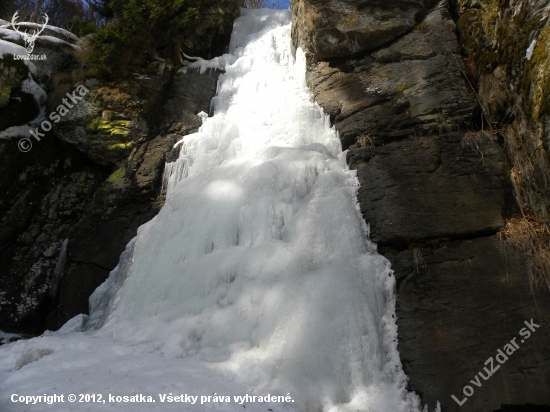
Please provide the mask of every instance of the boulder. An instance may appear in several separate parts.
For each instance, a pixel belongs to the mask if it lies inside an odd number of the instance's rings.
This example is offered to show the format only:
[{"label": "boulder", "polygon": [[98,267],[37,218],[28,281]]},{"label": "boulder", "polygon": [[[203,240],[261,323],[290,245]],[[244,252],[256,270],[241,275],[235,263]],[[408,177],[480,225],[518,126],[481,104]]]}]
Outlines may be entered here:
[{"label": "boulder", "polygon": [[292,2],[293,23],[292,36],[295,43],[314,54],[316,58],[324,60],[334,58],[339,58],[374,50],[379,47],[387,44],[411,30],[426,12],[435,5],[437,1],[431,0],[412,1],[390,0],[385,2],[369,0],[352,1],[348,0],[297,0]]}]

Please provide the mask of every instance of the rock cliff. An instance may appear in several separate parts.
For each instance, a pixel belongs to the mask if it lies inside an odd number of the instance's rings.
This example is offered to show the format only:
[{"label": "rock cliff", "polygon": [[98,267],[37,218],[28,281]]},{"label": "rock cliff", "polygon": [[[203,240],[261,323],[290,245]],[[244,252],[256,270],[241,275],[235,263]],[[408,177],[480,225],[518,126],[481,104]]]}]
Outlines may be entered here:
[{"label": "rock cliff", "polygon": [[[200,74],[191,70],[183,72],[162,57],[145,65],[132,78],[112,83],[95,80],[81,56],[86,54],[88,40],[60,39],[68,43],[49,42],[37,45],[34,54],[46,54],[48,60],[27,66],[6,53],[0,61],[0,131],[10,130],[14,138],[0,139],[0,210],[2,215],[0,227],[0,324],[2,330],[30,334],[40,333],[47,329],[55,330],[75,315],[88,312],[88,297],[116,265],[123,250],[139,226],[152,218],[163,204],[162,177],[165,162],[177,154],[172,147],[183,135],[196,131],[202,122],[196,113],[210,110],[210,101],[215,94],[218,72]],[[25,154],[18,149],[18,138],[28,137],[29,124],[41,113],[59,112],[65,98],[68,110],[38,142],[31,137],[32,149]],[[214,48],[218,52],[229,44],[230,26],[216,27],[216,44],[199,36],[194,46],[207,57]],[[32,78],[41,86],[44,101],[39,101],[23,86],[31,71]],[[72,104],[66,93],[70,94],[80,85],[89,92],[76,104]],[[4,30],[4,43],[21,41]]]},{"label": "rock cliff", "polygon": [[[466,2],[445,3],[393,1],[295,0],[291,5],[293,16],[293,42],[307,51],[307,83],[339,132],[350,166],[358,172],[360,209],[381,252],[391,261],[398,283],[397,320],[399,331],[399,349],[404,368],[410,379],[409,385],[432,410],[439,400],[443,411],[531,410],[527,405],[550,405],[550,302],[547,284],[536,265],[547,258],[547,178],[546,113],[540,108],[548,91],[544,82],[548,48],[537,48],[537,63],[526,61],[524,54],[533,40],[545,35],[544,8],[527,2],[506,3]],[[478,386],[472,383],[488,358],[494,357],[532,319],[541,326],[500,369]],[[512,223],[521,221],[539,229],[540,237],[530,240],[541,246],[535,253],[519,241]],[[515,33],[522,33],[519,45]],[[526,144],[517,143],[519,134]]]}]

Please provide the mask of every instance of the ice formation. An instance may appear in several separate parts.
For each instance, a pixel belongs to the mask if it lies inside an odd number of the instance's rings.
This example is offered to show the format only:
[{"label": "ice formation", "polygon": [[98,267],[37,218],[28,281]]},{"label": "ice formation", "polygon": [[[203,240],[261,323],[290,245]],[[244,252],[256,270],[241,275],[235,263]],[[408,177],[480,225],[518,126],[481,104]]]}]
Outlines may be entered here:
[{"label": "ice formation", "polygon": [[[232,58],[217,59],[226,63],[213,104],[213,116],[206,118],[199,132],[183,138],[179,160],[166,166],[167,202],[158,215],[140,228],[107,281],[92,294],[90,319],[80,315],[57,332],[0,347],[0,410],[26,411],[24,404],[8,402],[11,394],[97,393],[123,395],[142,394],[154,396],[155,404],[116,404],[116,411],[242,411],[244,406],[234,402],[198,405],[161,403],[159,394],[224,395],[290,395],[293,401],[280,404],[246,403],[246,410],[405,412],[420,410],[418,398],[405,390],[406,379],[397,352],[397,331],[394,319],[395,281],[387,260],[376,254],[366,235],[367,228],[357,208],[355,174],[348,169],[337,135],[305,86],[305,56],[301,50],[294,50],[290,38],[290,11],[246,10],[236,22],[230,49]],[[105,410],[105,404],[40,405],[40,411]]]}]

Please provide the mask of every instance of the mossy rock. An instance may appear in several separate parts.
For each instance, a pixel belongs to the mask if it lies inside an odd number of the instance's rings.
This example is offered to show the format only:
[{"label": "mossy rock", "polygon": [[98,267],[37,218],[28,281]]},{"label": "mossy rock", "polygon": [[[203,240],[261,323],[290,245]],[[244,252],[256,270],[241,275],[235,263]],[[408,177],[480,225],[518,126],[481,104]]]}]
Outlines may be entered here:
[{"label": "mossy rock", "polygon": [[100,208],[107,208],[116,204],[123,198],[125,193],[130,187],[131,183],[125,168],[119,168],[112,173],[105,181],[101,187],[96,193],[94,201],[98,206]]},{"label": "mossy rock", "polygon": [[27,66],[22,61],[13,59],[13,56],[9,55],[5,55],[0,61],[0,108],[7,106],[12,96],[12,89],[19,87],[21,83],[28,75],[29,71]]},{"label": "mossy rock", "polygon": [[133,149],[134,144],[131,141],[116,139],[122,137],[126,139],[124,136],[113,136],[116,138],[107,138],[107,136],[101,135],[94,135],[96,136],[89,135],[89,141],[90,145],[88,153],[92,159],[102,164],[115,164],[128,157]]},{"label": "mossy rock", "polygon": [[108,146],[108,150],[122,150],[127,149],[131,147],[131,143],[129,142],[125,142],[127,143],[119,143],[113,144]]},{"label": "mossy rock", "polygon": [[461,43],[467,54],[476,57],[476,67],[478,76],[491,73],[499,64],[499,54],[491,47],[491,39],[487,39],[486,32],[488,24],[486,20],[490,18],[485,11],[478,9],[471,9],[462,15],[458,20],[457,25],[460,35]]},{"label": "mossy rock", "polygon": [[104,134],[108,134],[112,136],[123,136],[128,135],[129,131],[130,120],[118,120],[108,121],[104,120],[99,117],[95,117],[88,125],[87,129],[92,132]]},{"label": "mossy rock", "polygon": [[[467,55],[474,59],[477,78],[491,74],[498,65],[503,68],[509,81],[512,85],[511,89],[523,96],[521,103],[523,111],[536,124],[543,125],[542,117],[550,115],[550,99],[548,95],[550,84],[549,68],[550,31],[548,27],[542,29],[537,37],[537,43],[530,60],[526,60],[526,51],[540,27],[540,18],[525,1],[514,8],[513,13],[508,2],[504,0],[482,0],[483,8],[471,8],[461,15],[457,23],[460,41]],[[487,108],[488,116],[491,112],[491,108]],[[500,121],[490,117],[489,121]]]},{"label": "mossy rock", "polygon": [[122,188],[126,186],[126,170],[123,168],[119,168],[109,176],[106,182],[109,185],[114,188]]},{"label": "mossy rock", "polygon": [[89,153],[92,158],[103,163],[116,163],[129,155],[132,149],[133,145],[131,141],[130,130],[129,128],[131,121],[124,119],[117,119],[110,121],[103,120],[101,117],[94,117],[88,124],[86,130],[90,147]]},{"label": "mossy rock", "polygon": [[507,3],[503,1],[495,1],[485,0],[482,9],[473,8],[466,11],[459,19],[457,23],[460,41],[467,54],[474,57],[479,75],[485,75],[490,73],[499,65],[506,67],[508,72],[517,74],[523,71],[525,63],[525,52],[529,44],[529,37],[538,27],[539,23],[538,19],[529,15],[528,7],[523,7],[520,12],[514,15],[506,11]]},{"label": "mossy rock", "polygon": [[522,91],[525,96],[529,96],[525,103],[527,107],[527,112],[534,122],[540,122],[543,116],[550,115],[550,98],[548,94],[550,91],[550,27],[545,27],[540,33],[530,59],[526,65],[522,83]]},{"label": "mossy rock", "polygon": [[10,127],[15,126],[23,125],[37,117],[39,113],[39,108],[32,95],[22,91],[21,84],[27,77],[29,72],[28,68],[22,61],[14,60],[12,55],[6,55],[0,62],[0,132]]}]

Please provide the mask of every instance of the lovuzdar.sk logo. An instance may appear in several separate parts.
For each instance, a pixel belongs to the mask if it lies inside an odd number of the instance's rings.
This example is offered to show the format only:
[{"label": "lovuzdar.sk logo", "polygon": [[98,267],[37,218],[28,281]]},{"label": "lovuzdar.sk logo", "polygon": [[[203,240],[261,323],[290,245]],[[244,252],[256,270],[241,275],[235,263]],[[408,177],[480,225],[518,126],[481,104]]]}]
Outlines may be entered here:
[{"label": "lovuzdar.sk logo", "polygon": [[[32,54],[35,46],[36,41],[40,35],[45,29],[49,20],[48,14],[44,13],[42,25],[33,23],[15,23],[19,16],[18,10],[13,16],[11,21],[11,25],[12,29],[20,35],[23,40],[25,44],[25,48],[28,54],[26,55],[17,55],[15,59],[24,60],[45,60],[47,56],[43,55],[37,56]],[[21,25],[30,26],[35,25],[39,27],[31,32],[33,33],[28,33],[28,29],[22,32],[18,26],[23,26]]]}]

